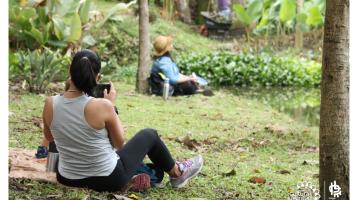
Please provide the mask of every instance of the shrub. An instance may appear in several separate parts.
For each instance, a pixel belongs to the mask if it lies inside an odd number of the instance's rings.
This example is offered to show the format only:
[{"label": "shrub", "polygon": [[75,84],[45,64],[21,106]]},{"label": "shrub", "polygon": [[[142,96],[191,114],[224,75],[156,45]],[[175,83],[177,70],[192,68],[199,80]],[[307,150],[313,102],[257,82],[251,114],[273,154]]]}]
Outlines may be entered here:
[{"label": "shrub", "polygon": [[178,65],[184,73],[190,73],[195,72],[196,74],[206,78],[214,85],[225,85],[248,86],[262,85],[265,86],[317,86],[320,84],[321,66],[318,62],[290,56],[280,57],[266,53],[253,54],[252,52],[242,52],[238,54],[234,54],[225,52],[220,52],[218,53],[211,53],[206,55],[194,54],[186,56],[182,56],[177,59]]},{"label": "shrub", "polygon": [[25,80],[28,86],[29,92],[43,92],[46,88],[50,82],[51,82],[56,78],[61,80],[65,80],[68,69],[70,62],[70,57],[62,57],[59,51],[54,52],[46,48],[44,50],[24,51],[19,51],[15,53],[10,52],[9,56],[10,72],[10,80],[15,81],[20,81]]}]

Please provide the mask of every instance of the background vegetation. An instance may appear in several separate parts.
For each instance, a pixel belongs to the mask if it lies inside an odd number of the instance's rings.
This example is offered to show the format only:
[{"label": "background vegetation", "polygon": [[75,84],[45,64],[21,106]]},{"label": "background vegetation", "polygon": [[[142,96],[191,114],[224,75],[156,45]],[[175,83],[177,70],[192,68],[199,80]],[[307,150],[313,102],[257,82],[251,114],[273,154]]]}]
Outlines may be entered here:
[{"label": "background vegetation", "polygon": [[[44,96],[62,92],[71,56],[78,48],[89,48],[95,50],[101,57],[105,81],[114,80],[119,94],[118,103],[121,119],[125,125],[128,139],[144,127],[156,127],[175,158],[186,158],[201,152],[205,159],[205,166],[202,173],[186,188],[177,191],[169,187],[152,189],[147,193],[129,193],[124,195],[134,198],[175,199],[202,198],[213,199],[287,199],[288,193],[294,191],[298,182],[307,181],[317,184],[318,135],[319,91],[308,87],[317,88],[320,82],[321,68],[320,64],[321,33],[325,6],[323,0],[305,0],[301,12],[297,14],[293,0],[248,0],[246,4],[232,6],[236,15],[231,31],[244,27],[246,34],[216,40],[202,36],[195,25],[174,20],[175,16],[163,17],[163,9],[171,9],[172,1],[154,1],[150,1],[150,36],[152,41],[159,34],[174,35],[173,56],[184,73],[194,72],[209,80],[212,86],[218,86],[212,98],[200,96],[173,98],[164,103],[160,97],[138,95],[133,92],[138,57],[138,32],[137,5],[130,1],[100,0],[94,1],[60,0],[34,1],[22,1],[10,0],[9,14],[10,20],[9,35],[10,89],[9,147],[35,149],[41,140],[41,112]],[[10,179],[10,199],[116,199],[117,193],[103,193],[28,180]],[[304,49],[294,49],[292,44],[297,23],[305,35]],[[305,123],[294,117],[306,112],[303,116],[313,123]],[[254,177],[264,178],[266,182],[261,184],[250,181]],[[183,141],[185,135],[194,146],[190,148]],[[260,86],[270,86],[264,94]],[[148,120],[148,113],[155,116]]]}]

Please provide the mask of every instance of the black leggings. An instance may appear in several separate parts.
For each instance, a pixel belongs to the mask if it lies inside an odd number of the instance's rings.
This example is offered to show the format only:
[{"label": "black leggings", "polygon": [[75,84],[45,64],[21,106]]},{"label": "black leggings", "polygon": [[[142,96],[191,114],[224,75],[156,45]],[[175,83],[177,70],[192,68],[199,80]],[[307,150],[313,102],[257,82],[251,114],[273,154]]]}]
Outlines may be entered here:
[{"label": "black leggings", "polygon": [[190,95],[195,94],[198,89],[197,85],[196,85],[192,82],[191,81],[189,82],[180,83],[175,85],[174,86],[174,92],[173,96],[184,95]]},{"label": "black leggings", "polygon": [[175,163],[170,153],[165,145],[160,139],[156,130],[152,129],[143,129],[135,135],[132,139],[128,141],[122,149],[116,152],[120,157],[114,170],[109,176],[104,176],[90,177],[82,179],[68,179],[57,173],[57,180],[62,184],[74,187],[83,187],[93,189],[97,191],[117,191],[123,188],[130,180],[136,172],[146,155],[150,158],[154,165],[164,171],[169,172],[174,167]]}]

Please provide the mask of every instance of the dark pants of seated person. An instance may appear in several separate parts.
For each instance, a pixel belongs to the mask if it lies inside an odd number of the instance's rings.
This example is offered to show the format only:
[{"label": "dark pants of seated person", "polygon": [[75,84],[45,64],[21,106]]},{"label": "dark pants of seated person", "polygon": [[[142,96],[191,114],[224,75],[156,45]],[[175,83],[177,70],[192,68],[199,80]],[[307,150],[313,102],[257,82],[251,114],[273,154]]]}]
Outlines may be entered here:
[{"label": "dark pants of seated person", "polygon": [[117,191],[123,188],[131,179],[141,164],[145,156],[148,155],[153,164],[162,170],[168,172],[174,167],[175,162],[167,148],[158,135],[157,131],[153,129],[143,129],[127,142],[124,147],[116,152],[120,157],[114,170],[109,176],[94,177],[90,177],[82,179],[68,179],[57,173],[57,180],[64,185],[75,187],[84,187],[96,190],[97,191]]},{"label": "dark pants of seated person", "polygon": [[195,94],[198,88],[197,85],[196,85],[192,82],[183,82],[185,83],[181,83],[174,85],[174,92],[173,96],[184,95],[190,95]]}]

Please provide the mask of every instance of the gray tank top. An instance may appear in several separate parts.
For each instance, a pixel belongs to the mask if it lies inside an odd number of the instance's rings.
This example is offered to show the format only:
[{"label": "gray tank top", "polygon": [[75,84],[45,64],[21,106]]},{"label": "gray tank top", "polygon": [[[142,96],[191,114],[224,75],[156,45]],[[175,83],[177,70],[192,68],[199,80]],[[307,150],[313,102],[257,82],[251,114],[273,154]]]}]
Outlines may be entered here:
[{"label": "gray tank top", "polygon": [[93,98],[86,95],[74,98],[66,98],[62,95],[53,96],[53,120],[50,129],[56,143],[57,148],[59,152],[59,165],[58,169],[60,174],[67,179],[81,179],[93,176],[107,176],[111,174],[115,167],[119,158],[119,157],[112,148],[106,128],[98,130],[91,127],[86,121],[84,111],[86,104]]}]

